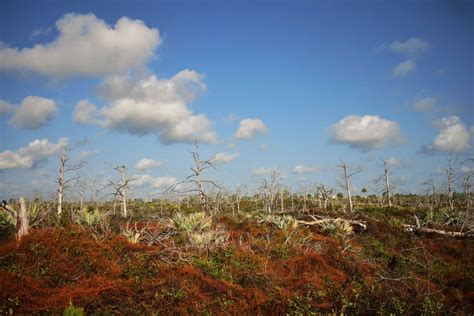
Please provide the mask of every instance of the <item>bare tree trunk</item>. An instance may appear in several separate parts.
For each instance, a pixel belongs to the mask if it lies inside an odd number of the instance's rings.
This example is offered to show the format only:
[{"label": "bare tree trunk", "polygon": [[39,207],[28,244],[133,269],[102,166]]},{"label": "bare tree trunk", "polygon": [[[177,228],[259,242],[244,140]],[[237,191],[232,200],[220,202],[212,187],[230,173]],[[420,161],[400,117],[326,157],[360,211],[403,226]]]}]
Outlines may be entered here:
[{"label": "bare tree trunk", "polygon": [[80,195],[80,211],[82,212],[84,207],[83,202],[83,192],[81,192]]},{"label": "bare tree trunk", "polygon": [[284,212],[284,191],[282,188],[280,191],[280,206],[281,212]]},{"label": "bare tree trunk", "polygon": [[350,212],[353,212],[353,206],[352,199],[351,190],[349,182],[349,178],[347,174],[347,168],[345,164],[343,165],[345,181],[345,186],[349,202],[349,206]]},{"label": "bare tree trunk", "polygon": [[29,223],[27,210],[25,201],[22,195],[19,200],[20,204],[20,211],[15,211],[4,199],[0,205],[0,209],[2,209],[9,213],[16,221],[16,238],[18,242],[22,237],[28,234],[29,230]]},{"label": "bare tree trunk", "polygon": [[352,193],[351,191],[350,178],[354,175],[360,173],[362,170],[361,166],[354,171],[350,172],[348,167],[343,161],[338,167],[342,170],[341,177],[344,182],[343,187],[345,188],[347,195],[349,203],[349,209],[352,214],[353,210]]},{"label": "bare tree trunk", "polygon": [[324,211],[327,211],[328,201],[328,200],[333,193],[333,190],[329,188],[328,188],[322,184],[316,186],[316,193],[318,196],[318,200],[319,208],[321,208],[321,198],[323,202],[323,207]]},{"label": "bare tree trunk", "polygon": [[60,158],[60,163],[59,174],[57,180],[58,187],[57,188],[57,215],[60,216],[63,210],[64,193],[69,184],[73,181],[79,181],[80,177],[78,176],[72,178],[66,179],[66,173],[70,173],[72,171],[77,171],[83,167],[83,163],[79,163],[75,165],[68,165],[68,154],[69,148],[65,148],[62,152]]},{"label": "bare tree trunk", "polygon": [[464,177],[462,185],[463,185],[463,189],[466,201],[466,208],[468,212],[470,211],[471,207],[471,187],[470,176],[468,175]]},{"label": "bare tree trunk", "polygon": [[[192,152],[192,156],[195,164],[193,168],[191,168],[192,174],[188,176],[185,180],[171,186],[168,190],[177,191],[177,187],[181,184],[186,183],[190,183],[195,187],[180,193],[188,193],[192,192],[196,193],[199,199],[200,207],[202,211],[207,212],[207,197],[205,191],[205,186],[211,185],[219,189],[223,189],[212,180],[204,179],[203,176],[204,171],[210,167],[215,168],[212,159],[205,160],[201,160],[200,155],[200,150],[199,145],[197,139],[195,142],[195,151]],[[209,208],[213,207],[211,204]]]},{"label": "bare tree trunk", "polygon": [[271,213],[275,207],[275,202],[277,194],[279,190],[278,190],[281,186],[277,181],[276,174],[277,176],[277,172],[276,170],[272,170],[269,180],[265,179],[262,180],[260,187],[260,189],[263,195],[265,204],[264,206],[267,213]]},{"label": "bare tree trunk", "polygon": [[118,171],[120,174],[120,181],[121,182],[117,183],[111,180],[110,185],[115,188],[114,199],[114,215],[115,213],[115,197],[120,196],[120,203],[123,217],[127,217],[129,214],[127,204],[126,190],[130,181],[133,179],[131,178],[126,176],[126,168],[125,164],[120,166],[111,166],[112,169]]},{"label": "bare tree trunk", "polygon": [[306,202],[307,198],[306,193],[303,192],[303,213],[306,213],[307,209],[307,205]]},{"label": "bare tree trunk", "polygon": [[236,196],[237,214],[238,213],[239,215],[240,211],[240,197],[238,193]]},{"label": "bare tree trunk", "polygon": [[454,180],[454,174],[452,166],[452,161],[450,158],[448,161],[448,168],[446,169],[447,183],[448,202],[450,209],[451,215],[453,214],[454,210],[454,193],[452,188]]},{"label": "bare tree trunk", "polygon": [[385,186],[385,190],[387,197],[388,206],[391,207],[392,207],[392,199],[391,192],[389,175],[388,168],[388,164],[385,160],[381,159],[384,164],[384,174]]},{"label": "bare tree trunk", "polygon": [[18,241],[29,233],[29,228],[28,215],[25,201],[23,197],[20,197],[20,209],[18,213],[17,214],[17,239]]},{"label": "bare tree trunk", "polygon": [[344,175],[345,185],[346,192],[348,197],[349,205],[350,212],[353,212],[353,207],[351,191],[349,180],[348,171],[347,173],[347,168],[346,164],[342,164],[343,171]]},{"label": "bare tree trunk", "polygon": [[127,205],[126,192],[126,176],[125,174],[126,170],[125,166],[121,166],[120,170],[121,174],[121,183],[120,192],[122,207],[123,217],[127,217],[128,215]]},{"label": "bare tree trunk", "polygon": [[65,148],[62,152],[60,159],[60,164],[59,175],[57,180],[58,184],[57,193],[57,215],[61,215],[62,211],[63,198],[65,181],[65,167],[67,160],[67,152]]}]

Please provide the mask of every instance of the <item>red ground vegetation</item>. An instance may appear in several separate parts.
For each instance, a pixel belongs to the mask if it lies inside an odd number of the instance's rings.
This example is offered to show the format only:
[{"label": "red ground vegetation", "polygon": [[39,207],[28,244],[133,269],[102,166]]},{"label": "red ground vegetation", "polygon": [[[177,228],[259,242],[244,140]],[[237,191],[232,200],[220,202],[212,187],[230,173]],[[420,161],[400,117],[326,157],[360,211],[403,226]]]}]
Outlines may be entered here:
[{"label": "red ground vegetation", "polygon": [[[464,313],[474,312],[472,302],[474,296],[472,240],[409,236],[392,227],[384,229],[380,223],[372,222],[372,231],[365,234],[344,238],[326,234],[316,228],[303,228],[288,233],[268,224],[260,224],[250,220],[238,222],[230,217],[222,217],[218,222],[226,227],[229,237],[226,245],[204,250],[176,247],[172,236],[160,245],[133,244],[117,233],[102,241],[97,241],[88,230],[74,225],[43,229],[35,229],[19,243],[12,241],[0,245],[0,312],[19,314],[61,314],[70,303],[83,308],[85,313],[131,315],[156,314],[225,314],[238,315],[247,314],[274,315],[340,312],[352,314],[370,314],[383,313],[414,314],[427,312],[442,313],[448,311]],[[164,224],[154,223],[149,226],[157,233],[166,229]]]}]

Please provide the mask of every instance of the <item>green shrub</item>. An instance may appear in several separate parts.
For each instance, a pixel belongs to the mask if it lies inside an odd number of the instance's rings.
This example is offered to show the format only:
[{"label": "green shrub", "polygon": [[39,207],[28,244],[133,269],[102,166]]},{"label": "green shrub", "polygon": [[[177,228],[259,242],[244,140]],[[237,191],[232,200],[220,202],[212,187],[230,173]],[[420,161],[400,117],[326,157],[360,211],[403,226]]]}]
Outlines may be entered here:
[{"label": "green shrub", "polygon": [[14,236],[16,229],[16,220],[8,213],[4,212],[0,212],[0,240],[5,240],[10,238]]},{"label": "green shrub", "polygon": [[212,225],[212,217],[202,212],[197,212],[186,215],[181,213],[175,213],[172,218],[168,222],[168,226],[179,232],[182,238],[191,245],[198,248],[207,248],[212,245],[221,245],[227,243],[228,236],[226,232],[222,227],[217,225],[213,230]]},{"label": "green shrub", "polygon": [[84,315],[84,311],[83,308],[79,308],[74,306],[72,303],[72,301],[70,301],[69,306],[64,310],[63,315],[64,316],[82,316]]}]

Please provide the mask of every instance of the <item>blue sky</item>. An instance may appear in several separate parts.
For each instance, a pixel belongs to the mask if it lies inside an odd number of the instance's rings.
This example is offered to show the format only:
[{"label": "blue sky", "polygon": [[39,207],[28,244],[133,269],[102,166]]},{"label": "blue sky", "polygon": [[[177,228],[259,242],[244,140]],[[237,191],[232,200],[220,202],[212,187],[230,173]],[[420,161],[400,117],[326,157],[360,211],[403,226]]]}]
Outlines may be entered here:
[{"label": "blue sky", "polygon": [[[438,171],[445,166],[449,152],[457,152],[460,161],[473,154],[473,86],[474,12],[472,2],[466,1],[357,1],[282,1],[180,2],[160,1],[77,1],[1,1],[0,8],[0,111],[0,164],[2,196],[26,195],[36,190],[49,194],[53,192],[62,137],[72,148],[81,139],[88,138],[88,145],[71,150],[71,157],[87,156],[87,167],[81,172],[84,179],[104,178],[115,175],[104,163],[123,164],[142,182],[135,185],[135,196],[150,196],[162,190],[166,184],[186,176],[191,165],[192,138],[201,138],[203,155],[207,158],[219,153],[222,160],[212,176],[230,189],[239,184],[254,186],[269,168],[279,168],[287,185],[297,188],[321,181],[333,186],[337,173],[336,166],[341,159],[352,165],[363,165],[365,169],[353,182],[357,192],[362,187],[372,188],[373,179],[381,172],[379,158],[390,160],[399,191],[418,191],[422,181],[434,176],[441,186],[442,178]],[[157,168],[136,168],[138,162],[145,158],[160,162]],[[32,141],[45,139],[42,143],[29,146]],[[69,32],[59,30],[56,23],[63,25]],[[82,99],[89,105],[77,106]]]}]

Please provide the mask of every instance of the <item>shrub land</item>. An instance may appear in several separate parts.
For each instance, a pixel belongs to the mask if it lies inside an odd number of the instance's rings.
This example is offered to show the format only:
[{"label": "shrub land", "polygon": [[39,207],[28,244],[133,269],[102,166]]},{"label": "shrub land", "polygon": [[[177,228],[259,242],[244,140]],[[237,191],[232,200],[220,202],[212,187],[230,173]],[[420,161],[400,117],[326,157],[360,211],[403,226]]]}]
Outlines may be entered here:
[{"label": "shrub land", "polygon": [[[441,220],[444,209],[374,206],[359,199],[352,214],[337,207],[326,211],[317,207],[306,207],[305,212],[299,211],[298,198],[292,208],[269,211],[252,204],[252,197],[244,197],[238,213],[233,206],[200,210],[200,201],[181,203],[155,200],[148,202],[137,200],[129,202],[130,215],[125,218],[112,212],[112,203],[88,204],[81,209],[75,204],[66,204],[63,213],[58,218],[47,203],[38,200],[27,203],[30,225],[29,234],[15,240],[15,218],[6,212],[1,212],[0,277],[0,314],[58,314],[71,315],[94,314],[143,315],[189,314],[220,315],[307,315],[324,313],[361,314],[474,314],[474,242],[468,233],[458,236],[436,232],[469,232],[460,220],[444,226]],[[425,232],[422,228],[430,228],[435,232]]]}]

